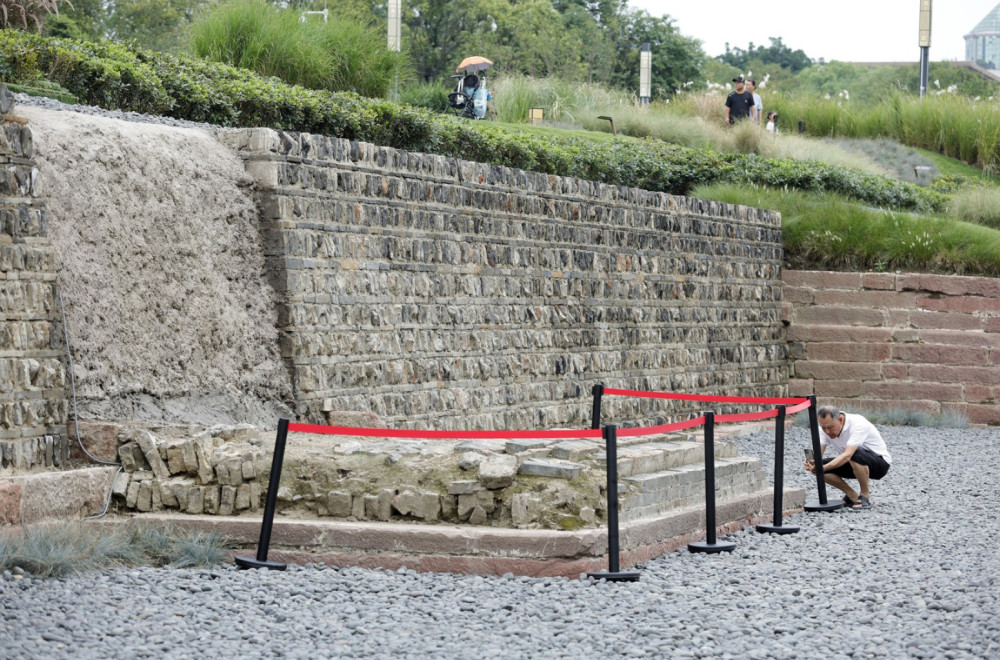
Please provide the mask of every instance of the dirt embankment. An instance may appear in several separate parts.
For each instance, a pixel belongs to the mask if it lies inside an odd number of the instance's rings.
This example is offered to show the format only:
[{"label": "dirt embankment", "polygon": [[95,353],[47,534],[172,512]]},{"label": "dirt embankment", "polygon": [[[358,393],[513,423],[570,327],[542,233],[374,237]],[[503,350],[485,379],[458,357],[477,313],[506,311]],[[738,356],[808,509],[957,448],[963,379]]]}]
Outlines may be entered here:
[{"label": "dirt embankment", "polygon": [[[92,419],[132,419],[209,424],[243,422],[272,428],[290,395],[290,380],[279,354],[274,291],[269,284],[251,184],[238,157],[203,130],[136,123],[19,105],[14,112],[28,119],[33,132],[41,194],[49,213],[51,239],[55,246],[59,287],[67,318],[80,416]],[[62,336],[53,340],[62,348]]]}]

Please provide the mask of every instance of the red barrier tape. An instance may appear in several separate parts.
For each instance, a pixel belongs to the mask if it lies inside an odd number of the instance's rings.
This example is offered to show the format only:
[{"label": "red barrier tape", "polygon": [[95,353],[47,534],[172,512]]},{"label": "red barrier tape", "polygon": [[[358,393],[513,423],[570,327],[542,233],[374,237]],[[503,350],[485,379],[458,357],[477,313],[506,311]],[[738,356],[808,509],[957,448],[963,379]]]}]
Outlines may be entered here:
[{"label": "red barrier tape", "polygon": [[[463,440],[474,439],[491,440],[603,438],[601,429],[574,429],[510,431],[486,431],[456,430],[452,431],[416,430],[334,426],[293,423],[289,423],[288,431],[314,434],[419,439],[440,439]],[[701,426],[705,421],[705,416],[658,426],[618,429],[618,437],[630,437],[661,434]],[[763,399],[751,397],[710,397],[714,399],[724,399],[732,403],[756,403],[775,402],[779,404],[792,403],[798,404],[786,410],[786,414],[793,414],[810,407],[810,399]],[[720,423],[750,421],[777,417],[777,408],[763,412],[738,414],[716,415],[714,420]],[[669,393],[664,397],[661,393],[639,392],[637,396],[653,396],[657,398],[682,398],[686,400],[707,400],[690,398],[702,395],[680,395]],[[634,395],[628,390],[605,390],[606,394]]]},{"label": "red barrier tape", "polygon": [[707,402],[726,403],[749,403],[782,405],[799,404],[808,400],[801,397],[789,398],[743,397],[737,397],[714,395],[705,395],[627,390],[605,388],[602,394],[638,397]]},{"label": "red barrier tape", "polygon": [[666,433],[702,425],[705,421],[705,417],[692,418],[694,419],[659,426],[618,429],[617,434],[618,437],[651,435]]},{"label": "red barrier tape", "polygon": [[585,438],[602,438],[601,429],[576,429],[512,431],[483,431],[461,430],[448,431],[388,429],[316,425],[296,423],[290,423],[288,427],[289,431],[317,434],[422,439],[498,439],[562,439]]}]

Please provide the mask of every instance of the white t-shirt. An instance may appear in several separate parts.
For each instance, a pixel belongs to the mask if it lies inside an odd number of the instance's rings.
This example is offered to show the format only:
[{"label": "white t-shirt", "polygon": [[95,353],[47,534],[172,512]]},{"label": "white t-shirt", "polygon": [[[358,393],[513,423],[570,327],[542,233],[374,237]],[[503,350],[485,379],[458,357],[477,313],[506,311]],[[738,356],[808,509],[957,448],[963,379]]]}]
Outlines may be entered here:
[{"label": "white t-shirt", "polygon": [[820,441],[822,447],[831,446],[840,454],[848,447],[862,447],[879,455],[890,465],[892,460],[885,443],[875,426],[862,415],[854,414],[845,414],[845,419],[843,429],[837,438],[832,438],[822,431]]}]

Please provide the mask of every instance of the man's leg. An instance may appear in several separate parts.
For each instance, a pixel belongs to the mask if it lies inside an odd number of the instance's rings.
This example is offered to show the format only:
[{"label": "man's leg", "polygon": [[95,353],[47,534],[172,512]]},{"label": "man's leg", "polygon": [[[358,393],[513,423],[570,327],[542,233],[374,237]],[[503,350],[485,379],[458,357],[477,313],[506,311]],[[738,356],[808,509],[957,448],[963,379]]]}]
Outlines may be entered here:
[{"label": "man's leg", "polygon": [[859,501],[859,495],[843,478],[836,474],[824,472],[824,479],[826,483],[842,491],[854,502]]},{"label": "man's leg", "polygon": [[869,484],[869,466],[860,463],[850,462],[850,464],[859,483],[859,487],[860,495],[866,498],[870,499]]}]

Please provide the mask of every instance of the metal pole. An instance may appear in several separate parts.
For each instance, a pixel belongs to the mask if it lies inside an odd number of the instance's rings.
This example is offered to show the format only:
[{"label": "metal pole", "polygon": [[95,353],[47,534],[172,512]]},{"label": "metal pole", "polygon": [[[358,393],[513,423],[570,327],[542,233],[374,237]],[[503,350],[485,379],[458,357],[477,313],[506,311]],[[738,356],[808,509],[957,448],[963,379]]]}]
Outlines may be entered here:
[{"label": "metal pole", "polygon": [[620,572],[619,526],[618,513],[617,437],[617,430],[615,425],[606,425],[603,434],[606,445],[606,469],[608,544],[608,559],[609,567],[608,572],[588,573],[589,577],[611,581],[639,581],[639,572]]},{"label": "metal pole", "polygon": [[827,501],[827,496],[823,465],[822,454],[819,438],[819,432],[817,408],[817,403],[815,395],[809,395],[810,402],[809,413],[809,419],[818,495],[819,502],[810,502],[805,504],[804,510],[809,512],[824,511],[832,511],[842,508],[843,502],[831,503]]},{"label": "metal pole", "polygon": [[929,47],[921,47],[920,66],[920,99],[927,95],[929,82]]},{"label": "metal pole", "polygon": [[706,541],[689,543],[687,548],[692,552],[700,552],[715,553],[734,550],[737,544],[729,542],[718,543],[716,537],[715,486],[714,425],[714,412],[710,411],[704,413],[705,420],[704,437],[706,518]]},{"label": "metal pole", "polygon": [[592,424],[591,429],[600,429],[602,399],[604,390],[604,383],[598,383],[592,387],[593,398],[592,411]]},{"label": "metal pole", "polygon": [[785,421],[786,417],[786,406],[779,404],[775,428],[774,488],[773,503],[773,525],[756,525],[757,531],[763,533],[768,532],[773,533],[788,534],[798,532],[799,527],[783,526],[783,477]]},{"label": "metal pole", "polygon": [[256,558],[244,557],[235,557],[235,564],[241,568],[266,568],[274,570],[283,570],[287,567],[285,563],[271,561],[267,559],[276,504],[277,494],[282,469],[283,457],[288,431],[289,420],[283,418],[279,421],[271,467],[267,494]]}]

